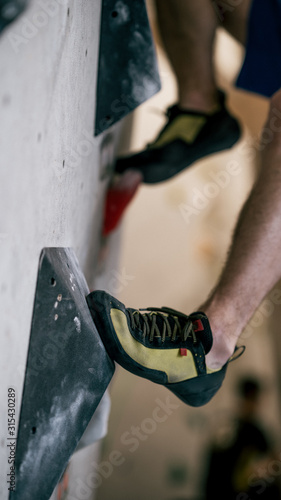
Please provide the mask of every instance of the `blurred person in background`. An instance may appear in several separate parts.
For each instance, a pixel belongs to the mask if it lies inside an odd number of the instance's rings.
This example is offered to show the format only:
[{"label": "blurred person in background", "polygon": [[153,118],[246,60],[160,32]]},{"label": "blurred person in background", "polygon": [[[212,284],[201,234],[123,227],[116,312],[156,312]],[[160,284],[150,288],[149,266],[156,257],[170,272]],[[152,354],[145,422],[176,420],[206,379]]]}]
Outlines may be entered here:
[{"label": "blurred person in background", "polygon": [[281,462],[274,449],[272,438],[264,430],[258,418],[258,409],[262,399],[263,388],[258,379],[251,377],[240,379],[237,385],[238,405],[236,416],[224,426],[217,430],[217,436],[209,451],[205,495],[206,500],[224,499],[231,500],[252,500],[257,499],[276,500],[280,499],[280,490],[278,485],[277,466],[280,474],[281,470]]}]

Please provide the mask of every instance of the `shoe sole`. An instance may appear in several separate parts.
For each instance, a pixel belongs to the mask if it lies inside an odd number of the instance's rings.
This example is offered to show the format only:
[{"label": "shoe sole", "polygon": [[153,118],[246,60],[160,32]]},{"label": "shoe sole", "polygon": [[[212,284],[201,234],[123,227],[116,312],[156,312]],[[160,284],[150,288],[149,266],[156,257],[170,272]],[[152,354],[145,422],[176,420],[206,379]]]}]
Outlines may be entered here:
[{"label": "shoe sole", "polygon": [[[233,117],[229,116],[226,124],[221,125],[209,138],[199,136],[192,146],[188,145],[181,140],[177,140],[163,147],[158,153],[157,149],[152,150],[152,154],[161,156],[155,160],[147,160],[141,156],[149,154],[148,150],[144,152],[134,155],[131,157],[117,160],[116,167],[116,171],[121,173],[130,168],[140,171],[143,177],[143,183],[148,184],[154,184],[167,181],[187,168],[191,166],[196,162],[210,155],[225,151],[232,148],[237,143],[241,136],[241,129],[239,123]],[[181,157],[174,165],[174,158]],[[203,134],[206,136],[206,130]]]}]

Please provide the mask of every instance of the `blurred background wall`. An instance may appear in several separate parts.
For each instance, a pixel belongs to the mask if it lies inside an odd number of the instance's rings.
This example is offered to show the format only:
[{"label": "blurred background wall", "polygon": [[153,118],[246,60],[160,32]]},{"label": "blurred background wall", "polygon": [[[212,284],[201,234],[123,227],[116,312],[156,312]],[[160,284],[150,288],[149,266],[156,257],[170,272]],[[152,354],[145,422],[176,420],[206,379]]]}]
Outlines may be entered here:
[{"label": "blurred background wall", "polygon": [[[151,306],[169,306],[187,313],[197,310],[215,284],[224,263],[236,218],[254,180],[258,165],[257,141],[268,111],[268,100],[234,88],[233,83],[243,59],[243,48],[222,30],[217,35],[215,60],[219,85],[227,93],[229,109],[242,121],[243,137],[232,150],[205,159],[168,182],[153,186],[141,186],[126,215],[121,229],[122,243],[120,266],[128,278],[115,295],[128,306],[137,308]],[[266,389],[259,408],[259,417],[272,437],[280,461],[281,438],[277,365],[280,359],[280,350],[276,355],[276,339],[279,335],[280,300],[272,293],[261,306],[241,337],[241,343],[246,345],[246,353],[230,366],[222,389],[206,407],[196,409],[186,406],[164,388],[130,374],[119,367],[110,388],[112,407],[108,434],[103,443],[102,463],[108,462],[111,452],[116,449],[121,457],[119,463],[106,473],[97,491],[97,500],[156,500],[197,499],[202,498],[207,449],[212,440],[239,409],[235,389],[239,377],[251,375],[262,381]],[[165,121],[164,110],[177,99],[174,78],[158,37],[152,9],[150,14],[156,38],[162,85],[162,91],[143,105],[134,113],[131,150],[139,150],[152,140]],[[192,188],[197,187],[203,194],[209,190],[205,187],[224,171],[229,162],[237,162],[237,175],[231,177],[225,187],[217,187],[215,196],[210,197],[200,212],[187,218],[181,208],[186,205],[192,206]],[[166,412],[167,418],[160,423],[153,422],[153,411],[157,407],[165,404],[167,396],[174,407]],[[270,478],[278,482],[280,472]]]}]

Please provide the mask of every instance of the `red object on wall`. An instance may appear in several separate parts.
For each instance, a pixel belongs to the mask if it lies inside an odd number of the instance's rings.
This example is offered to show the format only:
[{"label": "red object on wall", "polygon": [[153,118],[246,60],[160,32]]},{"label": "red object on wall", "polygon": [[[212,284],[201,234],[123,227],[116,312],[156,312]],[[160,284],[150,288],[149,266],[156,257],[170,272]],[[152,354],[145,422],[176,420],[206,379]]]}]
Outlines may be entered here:
[{"label": "red object on wall", "polygon": [[140,172],[133,170],[128,170],[116,180],[113,185],[110,186],[107,192],[105,203],[104,221],[103,228],[103,236],[109,235],[118,225],[125,210],[131,201],[142,181],[142,176]]}]

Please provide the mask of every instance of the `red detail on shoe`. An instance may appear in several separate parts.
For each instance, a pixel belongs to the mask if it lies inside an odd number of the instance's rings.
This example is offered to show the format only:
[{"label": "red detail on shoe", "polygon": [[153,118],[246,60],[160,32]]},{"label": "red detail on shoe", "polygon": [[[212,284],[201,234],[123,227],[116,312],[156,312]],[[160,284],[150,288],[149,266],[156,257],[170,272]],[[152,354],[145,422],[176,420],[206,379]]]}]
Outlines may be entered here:
[{"label": "red detail on shoe", "polygon": [[106,236],[116,228],[119,223],[124,211],[132,199],[142,181],[142,176],[140,172],[132,170],[128,170],[108,189],[105,202],[104,220],[103,227],[103,236]]},{"label": "red detail on shoe", "polygon": [[203,331],[204,329],[202,321],[199,319],[194,321],[193,322],[194,326],[195,326],[194,330],[197,331]]},{"label": "red detail on shoe", "polygon": [[180,355],[183,356],[187,356],[187,349],[185,348],[180,348]]}]

